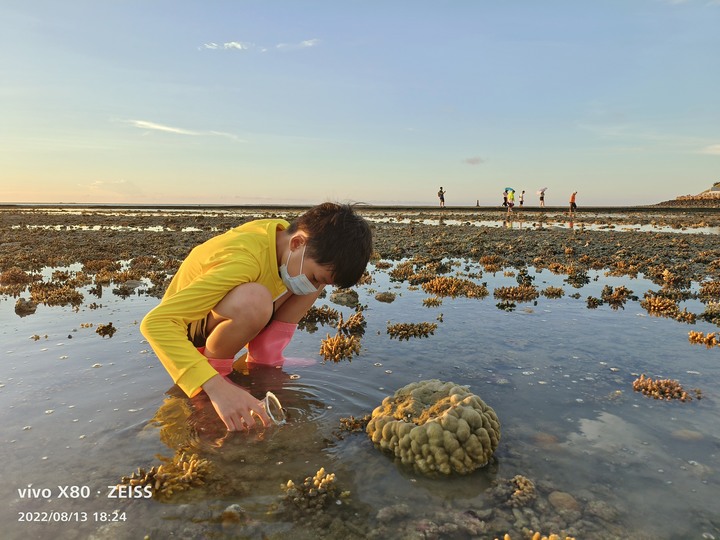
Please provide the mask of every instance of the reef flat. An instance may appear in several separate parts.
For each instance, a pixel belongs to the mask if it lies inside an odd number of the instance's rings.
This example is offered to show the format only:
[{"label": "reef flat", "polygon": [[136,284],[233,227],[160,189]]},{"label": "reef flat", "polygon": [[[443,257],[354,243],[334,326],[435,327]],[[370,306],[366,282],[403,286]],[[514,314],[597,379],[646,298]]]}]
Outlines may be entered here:
[{"label": "reef flat", "polygon": [[[501,209],[475,208],[380,208],[359,206],[360,213],[372,221],[377,259],[397,260],[415,257],[478,259],[494,255],[503,267],[548,266],[554,263],[566,264],[571,257],[578,264],[597,269],[626,266],[636,272],[651,273],[659,267],[680,269],[684,277],[697,281],[719,272],[712,264],[720,255],[720,210],[697,208],[602,208],[581,210],[570,220],[561,209],[525,209],[515,212],[510,223]],[[249,220],[264,217],[281,217],[291,220],[303,212],[304,208],[230,208],[208,207],[150,209],[125,207],[0,207],[0,273],[15,267],[28,271],[94,261],[128,261],[138,258],[150,258],[154,269],[172,271],[194,246],[217,234]]]}]

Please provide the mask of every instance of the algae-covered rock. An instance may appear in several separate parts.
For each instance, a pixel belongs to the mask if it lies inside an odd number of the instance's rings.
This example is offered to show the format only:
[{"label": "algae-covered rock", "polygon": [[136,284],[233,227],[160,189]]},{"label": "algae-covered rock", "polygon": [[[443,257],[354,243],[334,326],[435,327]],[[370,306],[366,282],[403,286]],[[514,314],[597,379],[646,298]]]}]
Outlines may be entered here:
[{"label": "algae-covered rock", "polygon": [[498,445],[500,437],[500,424],[495,411],[465,387],[434,379],[410,384],[400,389],[392,396],[386,397],[380,406],[375,409],[366,430],[375,445],[382,450],[396,456],[403,464],[411,466],[418,472],[429,475],[458,473],[467,474],[487,464]]}]

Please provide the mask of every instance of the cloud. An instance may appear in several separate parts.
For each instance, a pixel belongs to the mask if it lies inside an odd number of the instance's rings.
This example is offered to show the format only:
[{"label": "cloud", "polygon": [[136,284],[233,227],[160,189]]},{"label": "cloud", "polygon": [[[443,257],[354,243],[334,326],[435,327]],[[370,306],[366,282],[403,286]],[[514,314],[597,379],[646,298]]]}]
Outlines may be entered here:
[{"label": "cloud", "polygon": [[474,156],[476,157],[470,157],[463,160],[464,163],[471,165],[478,165],[484,163],[485,160],[478,156]]},{"label": "cloud", "polygon": [[194,131],[178,128],[141,120],[130,120],[126,122],[137,128],[149,130],[154,130],[183,135],[191,135],[195,136],[203,134],[202,133]]},{"label": "cloud", "polygon": [[[237,51],[255,51],[263,53],[269,51],[268,47],[254,44],[256,43],[239,41],[231,41],[220,44],[213,42],[205,43],[198,47],[198,50],[214,50]],[[279,43],[274,46],[274,50],[285,51],[297,50],[315,47],[320,43],[319,39],[314,38],[312,39],[304,40],[297,43]]]},{"label": "cloud", "polygon": [[248,50],[255,48],[255,44],[244,42],[238,42],[232,41],[234,42],[228,42],[223,44],[223,48],[227,50],[227,49]]},{"label": "cloud", "polygon": [[213,42],[205,43],[197,48],[200,50],[225,50],[248,51],[255,50],[259,48],[253,43],[249,42],[231,41],[220,44]]},{"label": "cloud", "polygon": [[720,144],[715,144],[707,146],[699,151],[701,154],[716,155],[720,155]]},{"label": "cloud", "polygon": [[321,42],[317,39],[308,39],[310,40],[305,40],[298,43],[291,44],[285,43],[280,43],[276,45],[276,49],[281,50],[294,50],[315,47]]},{"label": "cloud", "polygon": [[227,138],[237,142],[248,142],[236,135],[231,133],[213,130],[203,131],[198,131],[164,125],[153,122],[141,120],[128,120],[124,122],[140,129],[143,129],[147,131],[158,131],[180,135],[193,136],[217,136]]}]

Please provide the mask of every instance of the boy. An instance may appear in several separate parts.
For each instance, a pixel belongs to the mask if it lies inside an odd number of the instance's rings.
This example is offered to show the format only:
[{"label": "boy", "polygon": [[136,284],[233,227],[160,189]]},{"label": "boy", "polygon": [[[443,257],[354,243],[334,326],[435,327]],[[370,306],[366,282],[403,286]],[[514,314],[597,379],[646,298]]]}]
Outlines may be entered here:
[{"label": "boy", "polygon": [[256,413],[265,425],[269,420],[259,401],[248,392],[224,378],[231,372],[234,356],[247,345],[249,363],[277,366],[284,362],[282,352],[291,339],[297,324],[315,301],[325,285],[351,286],[358,282],[364,272],[372,251],[372,238],[369,224],[349,206],[327,202],[311,208],[291,224],[282,219],[266,219],[251,221],[213,238],[193,249],[173,278],[160,304],[147,314],[141,324],[141,331],[177,385],[190,397],[204,390],[229,431],[237,431],[253,425],[252,413]]}]

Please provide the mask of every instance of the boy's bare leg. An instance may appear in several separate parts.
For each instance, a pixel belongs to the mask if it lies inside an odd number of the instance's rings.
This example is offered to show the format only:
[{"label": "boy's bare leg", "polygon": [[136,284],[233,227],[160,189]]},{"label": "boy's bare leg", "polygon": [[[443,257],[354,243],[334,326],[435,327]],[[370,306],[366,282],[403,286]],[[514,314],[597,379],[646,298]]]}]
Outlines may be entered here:
[{"label": "boy's bare leg", "polygon": [[[205,355],[214,358],[231,358],[264,328],[271,317],[282,322],[297,323],[315,301],[320,293],[299,296],[295,295],[287,295],[277,300],[274,317],[272,298],[266,288],[256,283],[246,283],[235,288],[222,299],[208,317],[207,337]],[[269,419],[257,400],[245,390],[227,381],[221,376],[217,375],[206,382],[203,386],[218,414],[230,431],[240,430],[254,423],[250,411],[257,413],[265,425]]]},{"label": "boy's bare leg", "polygon": [[207,336],[205,355],[211,358],[231,358],[264,328],[272,316],[273,306],[271,294],[264,286],[257,283],[245,283],[234,288],[217,304],[208,317],[206,332]]},{"label": "boy's bare leg", "polygon": [[[205,355],[210,358],[231,358],[254,337],[261,331],[272,315],[272,298],[270,292],[262,285],[255,283],[245,283],[234,288],[217,304],[208,317],[206,332],[207,336]],[[219,374],[204,382],[203,387],[219,416],[229,431],[238,431],[253,425],[254,420],[251,414],[255,413],[266,426],[269,419],[257,399],[244,389],[229,382]]]},{"label": "boy's bare leg", "polygon": [[[279,299],[276,303],[276,308],[273,316],[273,320],[295,324],[297,324],[315,302],[322,291],[324,287],[320,287],[317,293],[306,295],[289,295],[289,297]],[[283,300],[282,304],[279,300]]]}]

